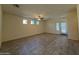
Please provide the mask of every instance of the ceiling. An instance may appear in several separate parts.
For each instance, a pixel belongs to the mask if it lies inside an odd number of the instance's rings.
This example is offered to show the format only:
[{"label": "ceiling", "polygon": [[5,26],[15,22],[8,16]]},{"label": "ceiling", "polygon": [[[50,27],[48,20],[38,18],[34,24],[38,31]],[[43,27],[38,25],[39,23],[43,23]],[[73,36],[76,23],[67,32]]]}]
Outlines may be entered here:
[{"label": "ceiling", "polygon": [[33,17],[41,15],[44,17],[53,17],[51,18],[55,17],[58,17],[65,16],[67,13],[71,8],[75,8],[77,6],[74,4],[19,4],[20,8],[18,8],[10,4],[5,5],[7,4],[4,4],[3,6],[2,4],[3,12],[5,12],[17,15],[19,16],[28,17],[30,16]]}]

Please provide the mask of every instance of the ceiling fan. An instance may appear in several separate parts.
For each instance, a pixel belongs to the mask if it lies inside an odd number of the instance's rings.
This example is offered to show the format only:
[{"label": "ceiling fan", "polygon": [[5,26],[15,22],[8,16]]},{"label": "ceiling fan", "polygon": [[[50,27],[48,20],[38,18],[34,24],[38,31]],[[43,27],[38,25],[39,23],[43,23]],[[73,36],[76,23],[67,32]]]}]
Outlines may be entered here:
[{"label": "ceiling fan", "polygon": [[[26,16],[25,18],[30,19],[42,20],[46,20],[48,18],[42,15],[40,15],[35,17],[30,16]],[[14,7],[19,8],[20,8],[20,5],[18,4],[13,4]]]},{"label": "ceiling fan", "polygon": [[37,16],[36,19],[39,20],[43,20],[45,18],[42,16]]}]

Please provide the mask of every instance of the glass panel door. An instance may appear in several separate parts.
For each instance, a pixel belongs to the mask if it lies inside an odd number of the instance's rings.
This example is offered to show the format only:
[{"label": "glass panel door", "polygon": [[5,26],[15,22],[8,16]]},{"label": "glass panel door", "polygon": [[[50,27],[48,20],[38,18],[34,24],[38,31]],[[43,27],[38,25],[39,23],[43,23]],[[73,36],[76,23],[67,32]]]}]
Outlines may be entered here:
[{"label": "glass panel door", "polygon": [[60,27],[61,29],[60,28],[61,34],[67,34],[67,26],[65,22],[61,22],[63,23],[60,23]]},{"label": "glass panel door", "polygon": [[66,22],[59,22],[57,23],[56,24],[56,30],[61,34],[67,34],[67,26]]}]

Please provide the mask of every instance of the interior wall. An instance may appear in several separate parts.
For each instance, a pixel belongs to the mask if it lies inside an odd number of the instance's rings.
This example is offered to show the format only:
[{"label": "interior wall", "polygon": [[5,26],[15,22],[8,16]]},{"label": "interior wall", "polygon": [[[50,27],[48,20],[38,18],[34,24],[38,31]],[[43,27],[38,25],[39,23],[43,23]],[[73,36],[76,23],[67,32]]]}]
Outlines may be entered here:
[{"label": "interior wall", "polygon": [[15,39],[23,37],[31,36],[32,35],[39,34],[44,32],[43,27],[43,23],[41,20],[39,25],[36,25],[30,24],[30,21],[32,20],[28,19],[28,24],[24,24],[22,23],[23,19],[23,17],[21,17],[7,13],[3,13],[3,34],[2,41],[6,41]]},{"label": "interior wall", "polygon": [[1,48],[1,44],[2,36],[2,13],[1,4],[0,7],[0,46]]},{"label": "interior wall", "polygon": [[78,23],[78,34],[79,32],[79,4],[77,4],[77,11]]},{"label": "interior wall", "polygon": [[56,29],[56,23],[67,22],[66,19],[63,19],[59,18],[57,19],[51,19],[46,21],[46,30],[44,30],[48,33],[59,34],[61,34],[59,30],[58,32]]},{"label": "interior wall", "polygon": [[[24,24],[22,23],[23,19],[23,17],[17,16],[12,14],[6,13],[4,11],[3,16],[3,23],[2,26],[3,24],[2,29],[3,27],[2,34],[2,42],[5,41],[16,39],[23,37],[25,37],[33,35],[42,33],[46,32],[47,33],[60,34],[60,32],[56,30],[56,23],[60,22],[67,22],[67,23],[68,27],[67,30],[68,28],[67,32],[68,30],[68,38],[71,39],[78,39],[78,25],[77,20],[78,22],[77,18],[77,14],[76,10],[72,10],[74,11],[70,11],[67,16],[67,20],[67,21],[66,20],[66,19],[60,19],[62,18],[56,19],[51,19],[43,21],[42,22],[41,20],[39,25],[34,25],[30,24],[30,20],[31,21],[29,18],[28,23],[29,24]],[[0,34],[0,41],[1,39],[1,32]],[[0,33],[1,31],[1,25],[0,27]],[[1,24],[1,19],[0,21],[0,26]]]},{"label": "interior wall", "polygon": [[68,29],[68,37],[69,39],[78,40],[78,21],[77,16],[77,12],[76,8],[71,10],[70,10],[67,16]]}]

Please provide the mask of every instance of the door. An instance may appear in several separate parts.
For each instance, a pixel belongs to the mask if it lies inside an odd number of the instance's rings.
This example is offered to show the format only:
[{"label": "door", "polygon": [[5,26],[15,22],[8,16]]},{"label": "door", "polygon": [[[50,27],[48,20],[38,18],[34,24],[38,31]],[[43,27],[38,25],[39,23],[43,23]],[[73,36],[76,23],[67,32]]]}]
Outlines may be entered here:
[{"label": "door", "polygon": [[56,23],[56,30],[59,31],[60,34],[67,34],[67,26],[66,22],[58,22],[60,23]]},{"label": "door", "polygon": [[67,26],[66,22],[62,22],[61,24],[60,22],[60,30],[61,34],[67,34]]}]

